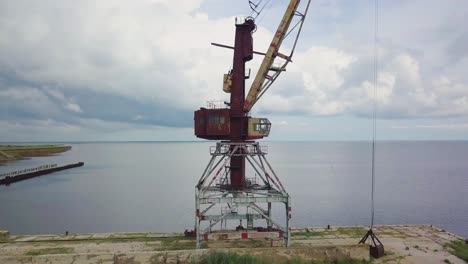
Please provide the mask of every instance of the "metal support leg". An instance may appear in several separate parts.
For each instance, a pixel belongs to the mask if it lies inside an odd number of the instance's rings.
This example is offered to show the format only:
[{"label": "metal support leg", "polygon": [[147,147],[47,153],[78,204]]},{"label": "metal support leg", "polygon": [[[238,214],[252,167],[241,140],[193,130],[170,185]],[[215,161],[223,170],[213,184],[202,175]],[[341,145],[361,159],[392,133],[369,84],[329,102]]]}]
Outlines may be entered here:
[{"label": "metal support leg", "polygon": [[198,190],[196,187],[195,194],[195,223],[196,241],[196,249],[200,249],[201,248],[200,239],[200,218],[199,220],[200,209],[198,197]]},{"label": "metal support leg", "polygon": [[272,226],[272,223],[270,219],[272,218],[271,203],[272,202],[268,202],[268,215],[269,219],[267,219],[267,229],[270,230],[271,230]]},{"label": "metal support leg", "polygon": [[[228,239],[240,239],[241,234],[233,234],[234,230],[227,230],[227,222],[238,221],[247,225],[247,230],[242,230],[242,240],[246,235],[250,238],[250,232],[260,232],[255,225],[261,219],[266,219],[267,231],[284,240],[286,246],[290,246],[290,202],[289,197],[278,177],[266,159],[266,148],[261,148],[257,142],[218,142],[216,147],[211,153],[212,157],[199,180],[195,192],[196,208],[195,223],[196,249],[201,248],[203,242],[211,231],[212,227],[219,226]],[[232,156],[241,156],[247,160],[251,170],[257,175],[260,181],[250,180],[245,181],[241,187],[231,185],[230,177],[233,164],[230,163]],[[272,203],[285,204],[286,220],[282,223],[273,218]],[[216,235],[210,234],[207,239],[218,237]],[[223,212],[223,208],[228,209]]]},{"label": "metal support leg", "polygon": [[290,245],[290,234],[291,236],[290,227],[291,210],[290,201],[290,197],[288,197],[288,202],[286,204],[286,228],[287,232],[286,237],[287,235],[286,243],[286,247],[289,247]]}]

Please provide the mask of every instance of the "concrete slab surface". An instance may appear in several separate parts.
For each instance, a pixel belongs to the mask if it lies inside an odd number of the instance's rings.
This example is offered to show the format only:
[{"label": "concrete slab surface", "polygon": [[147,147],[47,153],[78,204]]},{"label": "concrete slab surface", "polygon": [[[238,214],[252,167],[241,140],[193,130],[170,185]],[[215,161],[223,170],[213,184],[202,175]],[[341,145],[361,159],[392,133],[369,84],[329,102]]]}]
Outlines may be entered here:
[{"label": "concrete slab surface", "polygon": [[[369,259],[369,246],[357,244],[367,231],[366,227],[333,227],[329,229],[322,227],[308,227],[306,228],[292,228],[292,236],[291,247],[285,249],[283,241],[259,240],[234,240],[208,241],[202,250],[195,250],[195,240],[176,233],[167,234],[155,233],[122,233],[47,235],[11,236],[0,239],[0,264],[19,263],[124,263],[128,264],[137,263],[191,263],[210,251],[227,251],[263,257],[271,259],[272,263],[280,263],[290,258],[299,256],[307,260],[340,259],[352,258],[361,259]],[[467,263],[452,254],[447,244],[453,241],[462,240],[463,238],[429,225],[408,225],[402,226],[378,226],[374,228],[374,232],[384,244],[386,255],[379,259],[372,259],[372,263]]]}]

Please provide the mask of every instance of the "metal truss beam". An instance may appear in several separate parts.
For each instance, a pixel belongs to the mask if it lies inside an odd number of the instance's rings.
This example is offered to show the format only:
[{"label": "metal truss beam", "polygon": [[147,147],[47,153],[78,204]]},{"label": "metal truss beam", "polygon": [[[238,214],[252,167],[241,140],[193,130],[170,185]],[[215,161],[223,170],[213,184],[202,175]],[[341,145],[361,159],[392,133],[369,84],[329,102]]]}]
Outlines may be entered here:
[{"label": "metal truss beam", "polygon": [[[212,237],[212,228],[219,224],[226,229],[227,221],[239,221],[239,225],[243,225],[241,221],[246,220],[248,229],[254,232],[254,221],[266,221],[268,230],[276,230],[281,234],[276,238],[285,240],[289,247],[290,235],[289,227],[290,215],[290,198],[280,180],[266,159],[267,148],[256,142],[218,142],[216,146],[210,148],[210,153],[212,157],[200,178],[195,190],[195,204],[196,208],[195,225],[197,248],[201,247],[201,241]],[[259,182],[255,179],[248,181],[243,189],[232,189],[229,182],[230,164],[230,157],[244,155],[254,174],[259,177]],[[285,211],[285,225],[281,224],[272,217],[272,203],[280,203],[284,205]],[[265,204],[269,207],[264,209]]]}]

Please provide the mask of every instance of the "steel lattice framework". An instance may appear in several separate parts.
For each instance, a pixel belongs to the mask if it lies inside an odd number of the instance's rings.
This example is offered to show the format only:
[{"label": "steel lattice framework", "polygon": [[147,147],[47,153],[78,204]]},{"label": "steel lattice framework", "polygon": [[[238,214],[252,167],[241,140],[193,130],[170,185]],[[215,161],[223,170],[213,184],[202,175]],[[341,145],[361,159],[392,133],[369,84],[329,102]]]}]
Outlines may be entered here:
[{"label": "steel lattice framework", "polygon": [[[219,223],[221,227],[226,226],[228,221],[239,221],[246,220],[248,230],[254,230],[254,220],[266,220],[267,228],[252,236],[247,233],[239,233],[240,238],[284,238],[286,245],[289,245],[290,237],[289,225],[291,209],[290,204],[290,198],[280,180],[265,157],[268,149],[256,142],[245,141],[241,142],[223,141],[210,148],[211,158],[198,182],[195,192],[196,210],[195,220],[197,248],[200,248],[201,241],[208,240],[212,237],[212,228]],[[230,182],[231,158],[238,156],[244,157],[257,178],[246,178],[245,187],[240,189],[233,188]],[[286,207],[285,223],[281,224],[274,220],[272,216],[272,203],[282,203]],[[227,240],[230,235],[220,233],[216,235],[224,235]]]}]

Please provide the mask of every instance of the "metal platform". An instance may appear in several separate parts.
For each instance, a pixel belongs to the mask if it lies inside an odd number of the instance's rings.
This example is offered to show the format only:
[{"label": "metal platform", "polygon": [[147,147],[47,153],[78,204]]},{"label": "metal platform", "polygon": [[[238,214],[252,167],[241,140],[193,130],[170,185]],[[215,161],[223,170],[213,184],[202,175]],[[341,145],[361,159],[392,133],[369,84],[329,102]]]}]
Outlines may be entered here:
[{"label": "metal platform", "polygon": [[[226,231],[226,239],[231,237],[233,226],[229,225],[232,231],[228,231],[228,222],[238,221],[237,230],[258,230],[265,232],[265,236],[255,236],[259,238],[275,238],[284,239],[288,247],[290,240],[289,223],[291,216],[290,198],[278,177],[266,159],[267,148],[256,142],[247,142],[218,142],[216,146],[210,148],[211,158],[196,187],[195,203],[196,207],[195,223],[196,241],[197,248],[200,248],[202,241],[210,240],[213,236],[213,228],[218,226],[222,230],[216,232],[217,239],[224,237],[222,231]],[[246,177],[245,185],[241,188],[234,188],[229,181],[230,169],[230,159],[235,156],[243,156],[249,165],[246,166],[247,172],[255,176],[251,178]],[[280,223],[272,218],[272,203],[282,203],[284,207],[284,223]],[[266,227],[260,227],[253,225],[255,221],[260,222],[265,221]],[[242,220],[246,221],[246,228],[242,224]],[[250,235],[245,238],[254,238]],[[244,238],[242,234],[239,238]]]}]

